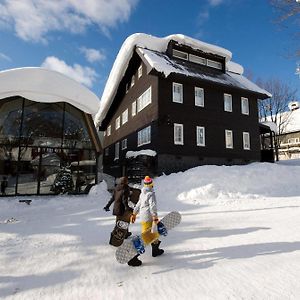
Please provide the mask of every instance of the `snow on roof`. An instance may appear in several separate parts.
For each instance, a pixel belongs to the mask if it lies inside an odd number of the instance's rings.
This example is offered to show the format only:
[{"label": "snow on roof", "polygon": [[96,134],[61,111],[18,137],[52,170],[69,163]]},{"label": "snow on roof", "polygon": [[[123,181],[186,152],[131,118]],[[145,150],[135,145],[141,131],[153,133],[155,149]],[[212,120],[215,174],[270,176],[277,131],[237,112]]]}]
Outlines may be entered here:
[{"label": "snow on roof", "polygon": [[300,131],[300,109],[298,109],[284,113],[286,114],[290,114],[290,117],[289,115],[287,123],[283,131],[283,133],[288,133],[293,132]]},{"label": "snow on roof", "polygon": [[276,124],[274,122],[268,121],[262,121],[264,122],[260,122],[260,123],[269,127],[271,131],[272,131],[276,134],[278,133],[278,129]]},{"label": "snow on roof", "polygon": [[105,117],[116,93],[119,84],[126,71],[129,61],[132,56],[135,46],[160,52],[165,52],[170,41],[172,40],[184,45],[210,53],[222,56],[227,61],[231,61],[232,54],[229,50],[213,45],[203,42],[181,34],[175,34],[160,38],[142,33],[135,33],[137,34],[130,35],[124,42],[117,56],[109,76],[101,98],[100,107],[95,119],[96,126],[100,124]]},{"label": "snow on roof", "polygon": [[17,96],[21,96],[32,101],[49,103],[58,102],[66,102],[78,108],[87,113],[94,114],[99,110],[99,98],[87,88],[70,78],[58,72],[37,67],[30,67],[28,68],[22,68],[0,71],[0,100],[8,97]]},{"label": "snow on roof", "polygon": [[146,150],[134,151],[127,151],[126,154],[126,158],[134,157],[132,158],[134,158],[140,155],[155,156],[157,155],[156,151],[149,149],[144,149]]}]

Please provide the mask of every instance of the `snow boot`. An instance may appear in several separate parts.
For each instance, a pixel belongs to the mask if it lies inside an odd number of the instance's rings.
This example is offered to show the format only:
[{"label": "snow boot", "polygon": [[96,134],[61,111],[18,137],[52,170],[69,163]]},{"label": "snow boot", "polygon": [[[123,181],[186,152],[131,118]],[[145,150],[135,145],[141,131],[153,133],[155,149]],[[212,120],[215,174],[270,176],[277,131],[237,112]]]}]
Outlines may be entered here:
[{"label": "snow boot", "polygon": [[160,246],[161,240],[160,242],[159,240],[151,244],[152,248],[152,256],[155,257],[156,257],[163,254],[164,252],[164,250],[163,249],[159,249],[159,244]]},{"label": "snow boot", "polygon": [[135,256],[129,261],[128,262],[127,264],[130,266],[136,267],[134,266],[140,266],[142,263],[143,262],[138,259],[139,254]]}]

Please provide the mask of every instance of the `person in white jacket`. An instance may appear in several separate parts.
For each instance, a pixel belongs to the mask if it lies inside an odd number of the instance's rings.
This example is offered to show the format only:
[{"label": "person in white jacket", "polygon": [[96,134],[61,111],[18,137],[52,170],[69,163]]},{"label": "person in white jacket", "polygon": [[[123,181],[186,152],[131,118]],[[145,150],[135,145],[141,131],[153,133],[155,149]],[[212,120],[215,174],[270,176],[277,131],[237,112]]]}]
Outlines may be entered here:
[{"label": "person in white jacket", "polygon": [[[139,200],[134,209],[131,218],[131,222],[134,223],[136,219],[137,214],[139,214],[141,221],[141,233],[143,241],[146,245],[151,243],[152,249],[152,256],[155,257],[163,254],[164,250],[159,248],[161,241],[158,240],[159,235],[157,230],[151,230],[153,225],[156,226],[159,221],[157,214],[157,204],[155,194],[153,187],[153,180],[148,176],[146,176],[143,181],[144,186],[141,191],[139,198]],[[143,263],[138,259],[138,255],[128,262],[128,265],[133,266],[138,266]]]}]

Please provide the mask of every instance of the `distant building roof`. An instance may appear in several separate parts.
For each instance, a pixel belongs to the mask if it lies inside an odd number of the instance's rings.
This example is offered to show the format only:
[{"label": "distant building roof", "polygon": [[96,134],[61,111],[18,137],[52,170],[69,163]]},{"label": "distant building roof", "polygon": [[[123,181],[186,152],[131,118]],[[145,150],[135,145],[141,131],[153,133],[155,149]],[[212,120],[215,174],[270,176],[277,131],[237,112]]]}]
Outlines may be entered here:
[{"label": "distant building roof", "polygon": [[243,67],[231,61],[232,54],[229,50],[197,40],[181,34],[174,34],[161,38],[141,33],[137,33],[128,37],[124,42],[115,60],[101,98],[99,110],[95,118],[96,125],[100,125],[103,119],[105,118],[115,96],[120,82],[124,75],[129,63],[135,49],[138,48],[147,60],[152,64],[153,68],[162,73],[167,77],[170,73],[182,73],[188,76],[194,76],[211,81],[215,75],[206,70],[203,74],[199,74],[199,66],[198,71],[187,68],[170,60],[167,55],[164,55],[170,41],[174,41],[186,46],[208,53],[220,56],[224,58],[226,63],[226,74],[219,75],[213,80],[216,82],[256,92],[266,96],[266,98],[272,95],[242,76],[243,71]]},{"label": "distant building roof", "polygon": [[94,114],[99,110],[99,99],[95,94],[85,87],[72,79],[58,72],[33,66],[32,68],[22,68],[0,71],[0,100],[8,97],[19,96],[26,98],[33,101],[50,103],[57,102],[67,102],[87,113]]}]

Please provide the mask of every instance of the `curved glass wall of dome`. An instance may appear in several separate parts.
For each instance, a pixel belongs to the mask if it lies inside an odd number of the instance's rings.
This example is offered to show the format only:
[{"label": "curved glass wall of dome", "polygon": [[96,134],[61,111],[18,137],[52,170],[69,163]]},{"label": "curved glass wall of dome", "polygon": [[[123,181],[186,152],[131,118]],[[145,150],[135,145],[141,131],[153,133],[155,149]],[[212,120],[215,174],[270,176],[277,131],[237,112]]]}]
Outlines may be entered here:
[{"label": "curved glass wall of dome", "polygon": [[87,192],[91,185],[97,182],[97,161],[98,157],[92,131],[93,126],[91,117],[68,103],[61,102],[53,103],[45,103],[35,102],[19,97],[13,97],[0,100],[0,171],[1,191],[0,196],[15,195],[49,194],[72,193],[76,194]]}]

